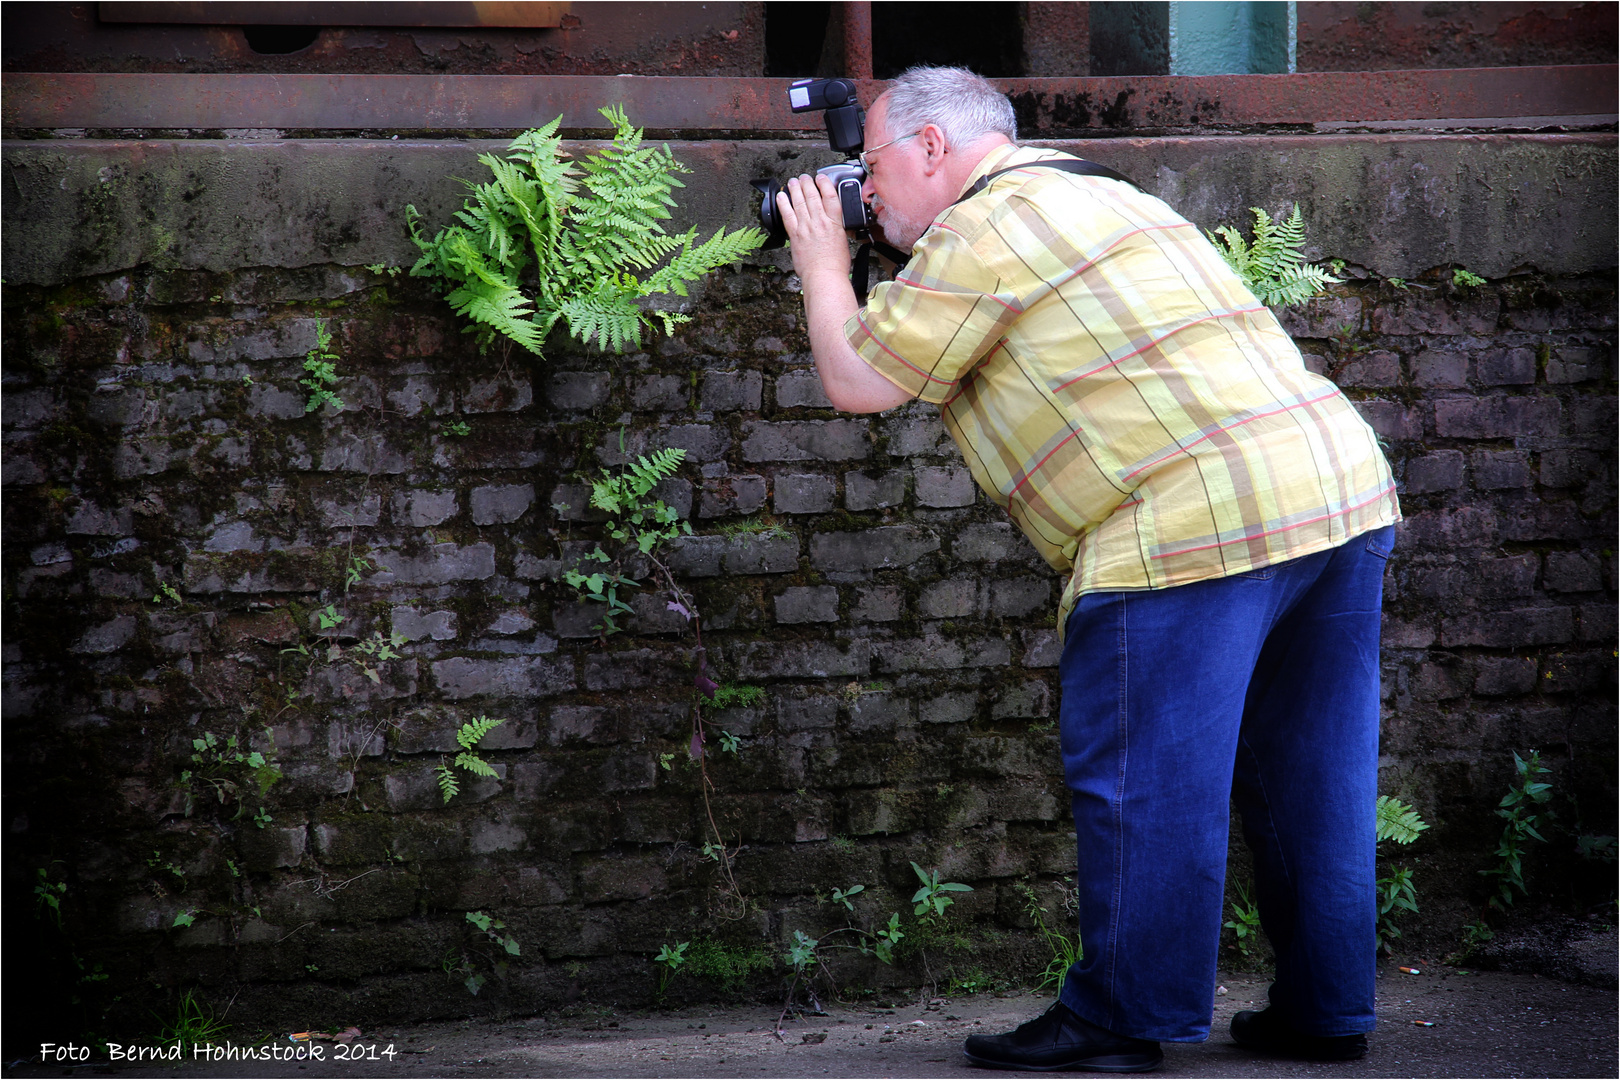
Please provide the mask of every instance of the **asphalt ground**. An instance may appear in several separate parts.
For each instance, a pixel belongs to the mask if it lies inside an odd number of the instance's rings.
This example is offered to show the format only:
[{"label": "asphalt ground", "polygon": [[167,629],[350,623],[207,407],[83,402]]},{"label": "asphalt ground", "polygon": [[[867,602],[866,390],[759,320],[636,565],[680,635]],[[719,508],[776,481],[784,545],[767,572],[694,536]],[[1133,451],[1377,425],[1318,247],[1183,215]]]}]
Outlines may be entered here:
[{"label": "asphalt ground", "polygon": [[[567,1016],[409,1025],[368,1032],[346,1047],[320,1042],[321,1060],[112,1063],[100,1053],[83,1062],[8,1062],[6,1076],[239,1077],[441,1077],[652,1078],[804,1077],[913,1078],[991,1076],[964,1061],[960,1043],[969,1033],[1006,1031],[1047,1008],[1051,998],[1021,993],[936,999],[892,1008],[829,1004],[827,1013],[787,1020],[780,1039],[774,1033],[780,1009],[757,1006],[691,1008],[666,1012],[621,1011],[581,1003]],[[1365,1060],[1322,1065],[1256,1057],[1232,1044],[1226,1030],[1233,1012],[1264,1007],[1267,980],[1251,975],[1226,975],[1214,1001],[1213,1036],[1201,1044],[1165,1044],[1164,1077],[1620,1077],[1615,992],[1536,976],[1430,967],[1412,976],[1391,965],[1381,969],[1378,1002],[1380,1022]],[[236,1047],[295,1047],[283,1035],[255,1040],[238,1031]]]}]

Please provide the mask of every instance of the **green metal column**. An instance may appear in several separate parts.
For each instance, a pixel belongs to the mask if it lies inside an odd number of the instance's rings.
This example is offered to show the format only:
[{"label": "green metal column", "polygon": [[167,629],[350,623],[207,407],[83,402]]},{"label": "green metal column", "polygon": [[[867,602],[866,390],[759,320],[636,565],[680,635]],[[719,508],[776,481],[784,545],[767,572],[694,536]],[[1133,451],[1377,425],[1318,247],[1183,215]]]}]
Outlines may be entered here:
[{"label": "green metal column", "polygon": [[1267,73],[1292,73],[1295,69],[1296,3],[1271,0],[1256,2],[1173,2],[1168,3],[1169,75],[1202,75]]}]

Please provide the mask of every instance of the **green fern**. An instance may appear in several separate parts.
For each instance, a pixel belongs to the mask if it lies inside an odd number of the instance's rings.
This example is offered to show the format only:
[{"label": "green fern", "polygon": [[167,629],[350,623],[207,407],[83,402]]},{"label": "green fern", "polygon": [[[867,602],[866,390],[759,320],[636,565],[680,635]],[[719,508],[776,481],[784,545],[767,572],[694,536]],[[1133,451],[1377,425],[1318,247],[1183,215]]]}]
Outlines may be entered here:
[{"label": "green fern", "polygon": [[1262,303],[1271,306],[1297,304],[1322,292],[1326,285],[1342,281],[1320,267],[1305,262],[1302,251],[1305,242],[1304,223],[1299,207],[1296,203],[1287,222],[1275,222],[1266,211],[1257,207],[1250,208],[1255,218],[1254,239],[1251,245],[1234,227],[1224,225],[1206,234],[1216,249]]},{"label": "green fern", "polygon": [[470,320],[482,348],[501,334],[536,355],[560,318],[573,337],[614,353],[641,346],[643,329],[661,327],[666,334],[688,317],[662,309],[648,297],[688,295],[687,284],[756,250],[766,237],[758,229],[720,230],[699,244],[696,229],[672,236],[663,228],[676,204],[671,192],[682,185],[675,174],[689,172],[666,147],[644,146],[641,130],[630,124],[620,104],[599,110],[615,128],[612,145],[572,161],[557,134],[561,117],[512,141],[504,158],[484,153],[478,159],[494,176],[483,185],[464,181],[471,193],[453,224],[428,238],[415,206],[406,206],[408,228],[422,254],[410,273],[438,281],[454,311]]},{"label": "green fern", "polygon": [[453,770],[448,765],[440,765],[436,771],[439,785],[443,798],[443,802],[448,803],[460,790],[459,783]]},{"label": "green fern", "polygon": [[470,751],[486,736],[497,727],[505,722],[501,719],[492,719],[481,715],[472,721],[463,724],[456,734],[457,740],[464,750]]},{"label": "green fern", "polygon": [[1389,796],[1380,795],[1376,802],[1376,841],[1392,840],[1401,845],[1411,844],[1429,827],[1411,806],[1404,804]]},{"label": "green fern", "polygon": [[[505,722],[501,719],[492,719],[481,715],[473,720],[463,724],[456,732],[456,739],[462,750],[453,761],[454,765],[477,776],[492,778],[498,776],[497,771],[479,756],[471,752],[488,733]],[[444,803],[448,803],[460,790],[458,778],[451,766],[441,764],[437,770],[437,777]]]}]

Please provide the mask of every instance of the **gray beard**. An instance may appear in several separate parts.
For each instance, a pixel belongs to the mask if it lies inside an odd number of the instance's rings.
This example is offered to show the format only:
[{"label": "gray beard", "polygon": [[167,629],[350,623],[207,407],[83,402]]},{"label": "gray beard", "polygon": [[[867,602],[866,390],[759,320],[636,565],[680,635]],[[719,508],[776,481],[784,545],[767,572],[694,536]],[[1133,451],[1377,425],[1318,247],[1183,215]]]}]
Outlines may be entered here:
[{"label": "gray beard", "polygon": [[910,250],[933,223],[931,219],[922,222],[903,216],[876,197],[873,201],[874,210],[887,242],[902,250]]}]

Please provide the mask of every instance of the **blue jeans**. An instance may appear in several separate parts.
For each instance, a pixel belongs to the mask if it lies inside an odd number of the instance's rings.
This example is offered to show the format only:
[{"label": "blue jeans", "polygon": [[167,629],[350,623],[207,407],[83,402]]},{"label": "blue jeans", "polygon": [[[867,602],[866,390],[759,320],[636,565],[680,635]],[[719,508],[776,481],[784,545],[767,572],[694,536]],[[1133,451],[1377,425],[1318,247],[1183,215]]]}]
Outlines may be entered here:
[{"label": "blue jeans", "polygon": [[1254,861],[1260,919],[1278,959],[1270,1000],[1301,1033],[1337,1037],[1374,1028],[1375,826],[1379,713],[1379,639],[1383,577],[1395,530],[1387,526],[1337,547],[1255,572],[1148,592],[1108,592],[1083,595],[1070,617],[1062,659],[1061,746],[1076,830],[1082,960],[1069,969],[1061,999],[1080,1016],[1117,1034],[1156,1040],[1200,1041],[1208,1037],[1220,933],[1231,802],[1235,796]]}]

